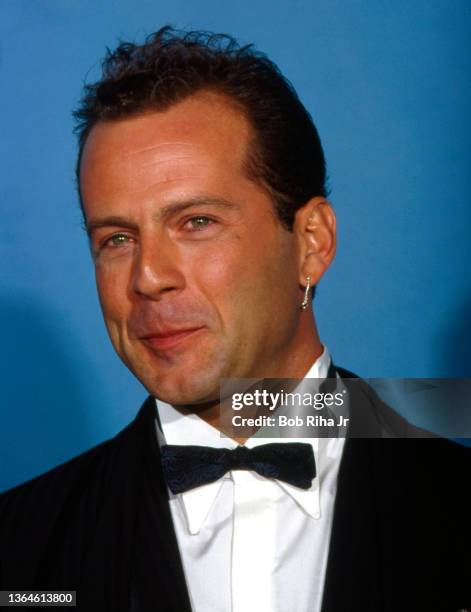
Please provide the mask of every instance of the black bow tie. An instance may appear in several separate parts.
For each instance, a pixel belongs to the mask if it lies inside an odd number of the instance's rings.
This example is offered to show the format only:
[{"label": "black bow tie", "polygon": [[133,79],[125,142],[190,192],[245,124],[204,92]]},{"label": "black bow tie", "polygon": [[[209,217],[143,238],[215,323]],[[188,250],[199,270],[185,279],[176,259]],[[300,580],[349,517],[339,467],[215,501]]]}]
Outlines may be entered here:
[{"label": "black bow tie", "polygon": [[171,491],[176,494],[216,481],[230,470],[252,470],[265,477],[281,480],[298,487],[305,489],[309,488],[316,473],[315,461],[312,446],[306,443],[269,443],[250,449],[244,446],[239,446],[232,450],[223,448],[216,448],[200,446],[163,445],[161,450],[162,454],[162,466],[167,483]]}]

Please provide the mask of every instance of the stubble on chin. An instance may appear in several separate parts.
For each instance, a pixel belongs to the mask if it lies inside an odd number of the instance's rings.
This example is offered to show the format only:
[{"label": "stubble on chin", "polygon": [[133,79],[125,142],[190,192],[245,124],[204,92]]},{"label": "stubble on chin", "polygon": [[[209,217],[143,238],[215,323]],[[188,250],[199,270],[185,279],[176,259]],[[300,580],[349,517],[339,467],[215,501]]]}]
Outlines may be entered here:
[{"label": "stubble on chin", "polygon": [[224,376],[224,366],[221,360],[217,361],[212,357],[205,360],[200,360],[197,365],[191,366],[176,363],[154,364],[149,363],[139,371],[132,370],[134,374],[146,388],[149,393],[161,401],[174,406],[185,406],[195,412],[202,410],[209,405],[219,401],[220,387],[220,381]]}]

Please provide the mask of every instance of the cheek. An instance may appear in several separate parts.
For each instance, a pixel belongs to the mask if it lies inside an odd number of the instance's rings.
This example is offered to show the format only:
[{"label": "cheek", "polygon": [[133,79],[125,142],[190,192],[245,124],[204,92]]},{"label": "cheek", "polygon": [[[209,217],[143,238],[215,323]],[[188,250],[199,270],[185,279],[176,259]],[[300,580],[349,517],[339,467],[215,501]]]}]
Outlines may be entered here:
[{"label": "cheek", "polygon": [[[290,243],[274,244],[274,239],[268,245],[255,234],[251,240],[233,240],[225,242],[221,241],[218,245],[211,245],[211,249],[203,249],[198,253],[194,252],[192,258],[188,260],[189,279],[192,278],[198,288],[219,312],[222,318],[229,316],[238,320],[243,319],[245,325],[255,324],[258,319],[268,318],[280,309],[288,308],[292,311],[291,297],[296,295],[296,254]],[[292,285],[294,291],[288,291]]]},{"label": "cheek", "polygon": [[105,321],[118,321],[127,310],[127,275],[125,271],[117,266],[101,266],[97,265],[95,269],[95,275],[97,290]]},{"label": "cheek", "polygon": [[186,266],[186,280],[188,295],[193,297],[198,302],[206,305],[202,307],[206,310],[216,326],[228,327],[230,316],[233,305],[234,293],[237,293],[237,283],[240,282],[241,272],[236,258],[230,249],[205,249],[193,254],[193,256]]},{"label": "cheek", "polygon": [[206,286],[211,287],[211,292],[223,293],[233,284],[239,273],[239,263],[235,254],[228,249],[213,249],[203,257],[204,262],[196,258],[194,261],[193,272],[196,277],[204,277]]}]

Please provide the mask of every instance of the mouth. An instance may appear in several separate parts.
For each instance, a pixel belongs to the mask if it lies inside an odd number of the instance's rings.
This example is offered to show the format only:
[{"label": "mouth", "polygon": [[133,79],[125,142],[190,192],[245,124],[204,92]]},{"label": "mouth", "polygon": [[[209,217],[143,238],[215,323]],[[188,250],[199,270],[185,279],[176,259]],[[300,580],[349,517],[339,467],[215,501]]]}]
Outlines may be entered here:
[{"label": "mouth", "polygon": [[155,333],[149,334],[141,338],[141,339],[148,347],[158,351],[166,351],[178,346],[205,328],[201,327],[196,327],[194,328],[188,328],[168,331],[161,333]]}]

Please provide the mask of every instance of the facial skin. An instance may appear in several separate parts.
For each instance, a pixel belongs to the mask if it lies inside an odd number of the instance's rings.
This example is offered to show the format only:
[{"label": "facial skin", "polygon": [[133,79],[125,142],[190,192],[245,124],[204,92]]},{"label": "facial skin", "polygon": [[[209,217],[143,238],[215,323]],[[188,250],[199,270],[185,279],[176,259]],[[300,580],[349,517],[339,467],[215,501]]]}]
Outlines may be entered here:
[{"label": "facial skin", "polygon": [[88,136],[84,149],[80,177],[82,198],[95,266],[97,287],[107,329],[117,353],[152,395],[176,406],[197,411],[210,422],[218,398],[220,378],[279,377],[301,378],[322,351],[311,309],[300,311],[306,275],[316,283],[333,258],[335,247],[335,218],[329,204],[319,197],[309,202],[297,214],[293,233],[282,228],[267,190],[246,177],[244,167],[252,131],[245,117],[232,103],[218,94],[207,92],[192,96],[163,112],[151,112],[131,119],[97,124]]}]

